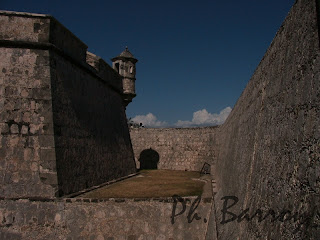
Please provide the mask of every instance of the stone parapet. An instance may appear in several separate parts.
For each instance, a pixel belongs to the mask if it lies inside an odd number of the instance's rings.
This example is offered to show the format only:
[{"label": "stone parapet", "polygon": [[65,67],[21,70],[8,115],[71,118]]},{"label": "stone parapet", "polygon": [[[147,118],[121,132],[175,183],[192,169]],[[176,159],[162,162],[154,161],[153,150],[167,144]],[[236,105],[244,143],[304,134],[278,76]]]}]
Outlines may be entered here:
[{"label": "stone parapet", "polygon": [[196,202],[198,204],[196,208],[191,204],[197,199],[195,198],[182,198],[186,208],[184,212],[181,212],[182,205],[179,201],[176,206],[175,216],[173,224],[171,219],[174,203],[173,198],[152,200],[142,199],[138,200],[132,199],[111,199],[107,200],[99,199],[66,199],[49,201],[29,200],[0,200],[0,239],[103,239],[107,240],[128,239],[177,239],[181,240],[188,239],[205,239],[206,232],[211,209],[211,202],[205,201]]},{"label": "stone parapet", "polygon": [[93,67],[96,71],[98,76],[102,79],[107,82],[113,87],[122,93],[123,92],[123,88],[122,77],[108,64],[101,58],[92,53],[88,52],[87,53],[87,58],[86,60],[89,65]]}]

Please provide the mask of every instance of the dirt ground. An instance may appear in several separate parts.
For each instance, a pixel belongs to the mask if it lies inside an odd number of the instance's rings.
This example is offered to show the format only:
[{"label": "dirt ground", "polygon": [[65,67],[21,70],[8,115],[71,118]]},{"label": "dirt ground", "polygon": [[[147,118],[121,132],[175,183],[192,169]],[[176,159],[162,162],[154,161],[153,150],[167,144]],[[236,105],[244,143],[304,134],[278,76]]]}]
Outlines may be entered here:
[{"label": "dirt ground", "polygon": [[143,198],[166,197],[170,197],[174,195],[185,196],[194,196],[201,195],[203,190],[204,181],[200,180],[200,173],[198,172],[179,171],[167,170],[143,170],[136,176],[94,190],[78,196],[78,197],[89,198]]}]

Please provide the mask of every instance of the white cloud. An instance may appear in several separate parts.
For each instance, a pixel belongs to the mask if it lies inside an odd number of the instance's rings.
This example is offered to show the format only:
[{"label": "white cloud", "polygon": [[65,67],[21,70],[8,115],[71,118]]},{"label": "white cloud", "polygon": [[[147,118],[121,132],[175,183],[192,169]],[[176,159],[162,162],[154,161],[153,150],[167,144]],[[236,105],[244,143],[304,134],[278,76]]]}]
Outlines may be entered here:
[{"label": "white cloud", "polygon": [[162,121],[157,120],[157,117],[151,113],[149,113],[145,115],[138,115],[133,118],[132,117],[132,121],[138,123],[138,124],[142,123],[145,127],[163,127],[167,125],[167,123]]},{"label": "white cloud", "polygon": [[[206,109],[200,110],[193,113],[193,116],[192,121],[184,121],[180,120],[173,126],[178,127],[187,127],[208,126],[221,125],[227,118],[231,111],[231,107],[226,107],[226,108],[222,110],[219,114],[214,113],[214,114],[209,113]],[[156,116],[151,113],[149,113],[145,115],[138,115],[131,119],[134,122],[139,124],[141,123],[146,127],[167,127],[169,126],[167,122],[163,121],[159,121]]]},{"label": "white cloud", "polygon": [[183,127],[200,126],[219,125],[223,123],[227,118],[231,111],[231,107],[226,107],[226,108],[222,110],[219,114],[213,114],[209,113],[206,109],[200,110],[193,113],[193,117],[192,121],[185,121],[179,120],[175,125],[178,127]]}]

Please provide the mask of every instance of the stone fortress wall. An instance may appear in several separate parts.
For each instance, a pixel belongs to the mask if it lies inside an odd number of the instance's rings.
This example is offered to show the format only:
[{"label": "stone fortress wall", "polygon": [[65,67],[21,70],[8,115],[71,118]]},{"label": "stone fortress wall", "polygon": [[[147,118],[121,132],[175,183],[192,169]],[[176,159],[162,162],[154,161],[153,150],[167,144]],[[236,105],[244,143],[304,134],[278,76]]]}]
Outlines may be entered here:
[{"label": "stone fortress wall", "polygon": [[0,86],[1,116],[0,120],[1,134],[0,155],[1,159],[0,174],[0,196],[13,197],[51,197],[60,196],[71,193],[118,178],[128,175],[135,172],[135,166],[122,96],[122,79],[111,67],[98,57],[87,52],[87,46],[51,16],[35,14],[28,14],[9,12],[0,12],[0,19]]},{"label": "stone fortress wall", "polygon": [[[219,149],[215,174],[219,191],[215,199],[220,202],[221,197],[233,195],[239,197],[239,203],[231,210],[239,215],[240,210],[250,208],[251,217],[257,209],[273,209],[279,212],[285,209],[298,214],[298,221],[277,221],[273,222],[267,221],[258,222],[256,219],[249,222],[245,221],[218,225],[218,236],[223,239],[320,239],[320,133],[320,67],[319,30],[317,6],[320,1],[308,0],[297,0],[283,23],[248,84],[225,123],[221,126],[218,138],[221,143]],[[217,218],[221,220],[221,203],[217,208]],[[302,217],[305,212],[308,216]]]},{"label": "stone fortress wall", "polygon": [[137,168],[140,169],[140,161],[143,161],[143,151],[147,151],[151,149],[159,154],[159,160],[157,168],[160,169],[185,170],[192,171],[200,171],[205,162],[209,163],[211,165],[215,164],[217,151],[217,145],[216,132],[218,131],[218,127],[205,127],[203,128],[169,128],[165,129],[157,128],[130,128],[130,134]]},{"label": "stone fortress wall", "polygon": [[[132,129],[130,134],[137,162],[142,152],[151,148],[159,154],[159,168],[198,170],[204,161],[210,162],[217,185],[214,201],[202,201],[197,210],[203,219],[189,223],[186,218],[187,212],[179,217],[177,224],[171,225],[170,220],[172,202],[161,199],[150,200],[116,199],[107,201],[94,199],[52,199],[45,196],[53,196],[53,185],[48,185],[49,190],[38,188],[44,199],[28,199],[17,190],[12,191],[17,195],[10,195],[9,187],[21,178],[3,178],[8,194],[0,199],[0,238],[11,239],[105,239],[278,239],[319,239],[320,233],[319,197],[320,167],[319,155],[320,117],[320,100],[319,23],[316,0],[297,0],[227,120],[222,126],[214,128],[180,129]],[[14,122],[10,125],[2,120],[3,132],[9,135],[2,134],[6,148],[1,148],[1,156],[6,156],[7,161],[1,161],[3,174],[19,172],[29,168],[20,168],[14,162],[20,159],[13,151],[23,136],[21,131],[25,132],[24,121],[19,125]],[[280,217],[276,221],[252,219],[248,221],[244,219],[248,213],[252,217],[258,208],[265,213],[272,208],[277,214],[284,209],[297,214],[295,219],[284,221]],[[223,196],[235,196],[240,200],[230,209],[225,219],[234,219],[223,225]],[[63,85],[57,80],[51,91],[60,96],[69,96],[71,83],[64,78]],[[28,161],[26,156],[20,164],[39,163],[40,149],[50,149],[50,146],[35,146],[35,160]],[[42,136],[28,136],[28,144],[39,144]],[[53,69],[54,79],[70,72]],[[93,56],[89,58],[93,66],[100,60]],[[5,49],[5,53],[10,55],[19,48],[11,50]],[[45,178],[35,181],[44,187]],[[66,99],[61,99],[67,108],[71,106]],[[56,68],[65,69],[63,60]],[[8,88],[7,93],[15,93],[14,88]],[[52,101],[52,108],[62,106]],[[28,132],[34,131],[32,126],[28,126]],[[13,73],[19,74],[20,65]],[[11,156],[3,150],[11,151]],[[54,141],[57,136],[52,132]],[[25,186],[31,192],[32,187]],[[60,56],[53,55],[54,60]],[[176,151],[182,156],[174,155]],[[38,65],[34,63],[32,70]],[[206,223],[203,218],[210,219]],[[247,212],[239,213],[248,208]]]},{"label": "stone fortress wall", "polygon": [[[170,217],[172,213],[173,203],[172,199],[88,199],[72,198],[35,200],[31,199],[9,200],[0,200],[0,239],[9,240],[23,240],[46,239],[59,240],[72,239],[76,240],[81,239],[85,240],[89,239],[100,240],[128,240],[149,239],[153,240],[160,239],[182,240],[189,239],[205,239],[208,225],[204,220],[209,218],[212,202],[208,201],[201,201],[196,209],[197,215],[202,218],[188,223],[188,215],[195,198],[184,198],[187,202],[185,212],[175,218],[174,224],[171,223]],[[181,203],[177,207],[177,214],[182,210]]]}]

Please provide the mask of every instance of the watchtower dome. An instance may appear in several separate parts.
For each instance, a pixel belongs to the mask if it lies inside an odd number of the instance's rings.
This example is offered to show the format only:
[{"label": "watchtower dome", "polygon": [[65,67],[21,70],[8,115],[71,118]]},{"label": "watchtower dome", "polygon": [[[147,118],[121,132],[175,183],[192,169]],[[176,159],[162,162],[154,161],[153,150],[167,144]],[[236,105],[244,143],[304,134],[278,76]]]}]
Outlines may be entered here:
[{"label": "watchtower dome", "polygon": [[128,49],[126,46],[126,49],[118,56],[111,59],[113,63],[113,69],[117,71],[123,78],[122,83],[123,81],[123,89],[124,101],[126,107],[132,100],[136,95],[135,92],[135,83],[136,77],[135,79],[136,69],[135,65],[137,61],[138,61]]}]

